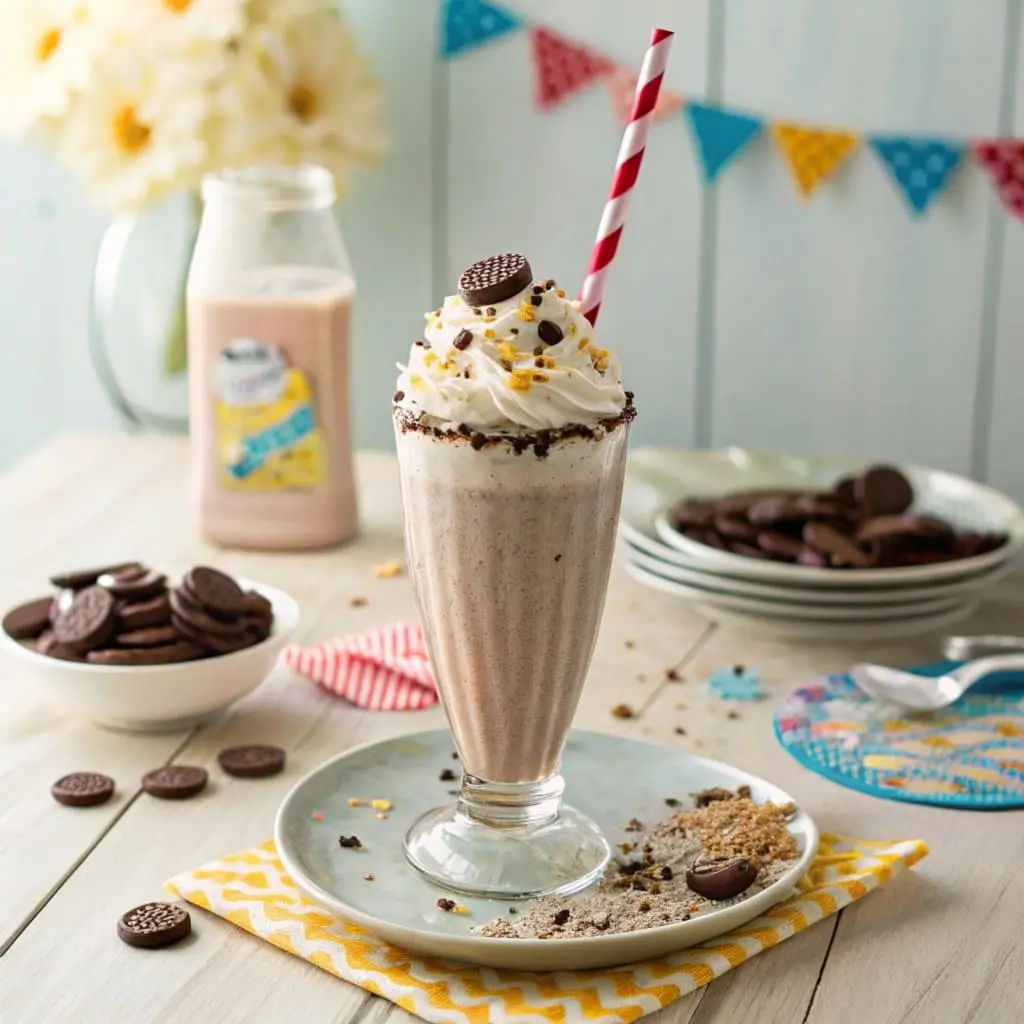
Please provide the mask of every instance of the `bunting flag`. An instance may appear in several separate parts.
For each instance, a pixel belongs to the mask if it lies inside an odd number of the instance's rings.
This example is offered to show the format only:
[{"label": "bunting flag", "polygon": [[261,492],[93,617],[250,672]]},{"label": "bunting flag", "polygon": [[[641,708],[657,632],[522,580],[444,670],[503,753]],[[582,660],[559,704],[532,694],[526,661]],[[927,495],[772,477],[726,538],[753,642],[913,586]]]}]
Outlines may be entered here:
[{"label": "bunting flag", "polygon": [[963,152],[963,145],[953,145],[941,140],[910,138],[891,136],[872,136],[868,142],[890,174],[907,202],[913,215],[923,214],[938,195],[947,187],[960,163]]},{"label": "bunting flag", "polygon": [[534,27],[530,29],[532,54],[536,77],[536,103],[540,110],[548,110],[596,80],[609,74],[615,69],[612,61],[582,45],[568,40],[545,28]]},{"label": "bunting flag", "polygon": [[443,13],[443,31],[441,43],[441,53],[444,58],[449,59],[522,27],[523,23],[514,13],[483,0],[447,0]]},{"label": "bunting flag", "polygon": [[[606,81],[610,103],[617,119],[624,125],[629,122],[635,97],[638,76],[631,67],[617,64],[607,76]],[[660,121],[679,112],[683,106],[683,99],[681,95],[668,89],[663,86],[659,94],[653,114],[656,121]]]},{"label": "bunting flag", "polygon": [[1024,139],[1007,138],[980,139],[972,143],[972,149],[976,160],[988,176],[1006,210],[1015,217],[1024,221]]},{"label": "bunting flag", "polygon": [[[580,43],[533,22],[492,0],[443,0],[439,48],[442,59],[451,60],[499,38],[520,31],[528,31],[536,107],[547,113],[571,96],[602,80],[605,84],[612,112],[620,123],[628,123],[635,95],[636,71]],[[662,121],[683,110],[705,183],[713,184],[767,126],[801,196],[808,199],[827,178],[835,174],[862,140],[857,132],[760,118],[716,103],[688,101],[672,90],[662,89],[653,117]],[[968,149],[986,174],[1007,212],[1024,222],[1024,138],[984,138],[971,141],[871,133],[864,139],[905,200],[912,216],[922,216],[951,184]]]},{"label": "bunting flag", "polygon": [[732,112],[717,106],[689,101],[686,107],[686,116],[700,159],[705,179],[709,183],[714,182],[723,169],[744,150],[747,145],[759,134],[763,126],[763,122],[753,117]]},{"label": "bunting flag", "polygon": [[859,142],[859,137],[856,133],[838,130],[828,130],[777,121],[772,127],[772,133],[791,172],[799,193],[805,198],[809,197],[824,179],[832,175],[853,151]]}]

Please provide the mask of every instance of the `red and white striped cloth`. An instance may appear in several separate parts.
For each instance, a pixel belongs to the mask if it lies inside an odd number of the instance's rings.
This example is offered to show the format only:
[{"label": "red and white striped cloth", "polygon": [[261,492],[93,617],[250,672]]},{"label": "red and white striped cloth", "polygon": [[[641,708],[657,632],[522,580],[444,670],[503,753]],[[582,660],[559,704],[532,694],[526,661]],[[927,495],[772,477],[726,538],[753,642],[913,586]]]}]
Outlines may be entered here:
[{"label": "red and white striped cloth", "polygon": [[437,690],[429,666],[421,629],[416,622],[398,622],[366,635],[338,637],[310,647],[290,645],[283,650],[285,664],[325,689],[359,707],[371,710],[416,710],[429,708],[438,702]]}]

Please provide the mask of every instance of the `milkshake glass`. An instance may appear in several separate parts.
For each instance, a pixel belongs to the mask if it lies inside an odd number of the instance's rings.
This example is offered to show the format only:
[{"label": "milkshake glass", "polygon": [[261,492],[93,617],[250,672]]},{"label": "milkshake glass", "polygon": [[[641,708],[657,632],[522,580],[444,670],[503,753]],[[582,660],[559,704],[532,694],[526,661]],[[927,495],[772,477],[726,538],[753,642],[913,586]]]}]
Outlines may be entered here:
[{"label": "milkshake glass", "polygon": [[394,410],[409,566],[431,664],[464,772],[458,802],[426,813],[406,834],[406,855],[430,879],[458,892],[512,898],[577,891],[599,877],[610,855],[608,844],[592,820],[563,804],[559,759],[589,668],[605,598],[619,509],[632,402],[620,386],[615,358],[593,344],[591,327],[553,282],[534,283],[527,260],[515,253],[476,263],[460,280],[460,293],[429,317],[426,339],[414,345],[408,367],[402,369]]}]

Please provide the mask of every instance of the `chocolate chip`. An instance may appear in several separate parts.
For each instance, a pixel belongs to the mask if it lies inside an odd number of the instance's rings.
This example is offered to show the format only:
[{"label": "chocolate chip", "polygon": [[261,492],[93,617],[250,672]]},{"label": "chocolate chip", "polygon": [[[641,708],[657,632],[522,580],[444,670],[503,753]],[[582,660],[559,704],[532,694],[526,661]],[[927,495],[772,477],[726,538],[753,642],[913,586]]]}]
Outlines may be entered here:
[{"label": "chocolate chip", "polygon": [[552,321],[548,320],[543,320],[539,322],[537,329],[539,338],[548,345],[554,345],[559,343],[563,339],[564,334],[560,326]]},{"label": "chocolate chip", "polygon": [[676,798],[667,798],[663,801],[668,807],[672,808],[676,808],[681,806],[681,801]]},{"label": "chocolate chip", "polygon": [[651,907],[650,903],[646,901],[641,901],[638,906],[638,910],[641,912],[646,912],[650,911]]},{"label": "chocolate chip", "polygon": [[542,303],[543,300],[541,295],[533,294],[530,299],[531,304],[535,307],[539,307]]},{"label": "chocolate chip", "polygon": [[509,914],[515,914],[519,911],[514,907],[510,907],[509,910]]},{"label": "chocolate chip", "polygon": [[467,329],[462,329],[453,341],[453,346],[458,350],[463,351],[469,347],[473,340],[473,333]]},{"label": "chocolate chip", "polygon": [[471,445],[473,449],[479,451],[485,446],[487,439],[486,435],[479,433],[475,433],[471,439]]},{"label": "chocolate chip", "polygon": [[533,349],[533,355],[539,357],[544,355],[545,350],[545,346],[538,346]]},{"label": "chocolate chip", "polygon": [[445,768],[440,773],[439,777],[440,781],[453,781],[457,778],[455,772],[449,768]]},{"label": "chocolate chip", "polygon": [[670,866],[666,865],[661,868],[660,875],[661,880],[671,880],[674,876],[673,870]]},{"label": "chocolate chip", "polygon": [[680,726],[676,726],[674,730],[675,735],[684,736],[687,734],[685,729]]},{"label": "chocolate chip", "polygon": [[568,922],[570,918],[570,911],[567,909],[563,909],[554,914],[553,923],[558,926],[562,926]]},{"label": "chocolate chip", "polygon": [[630,820],[626,827],[625,831],[642,831],[644,827],[641,821],[633,816]]},{"label": "chocolate chip", "polygon": [[346,849],[358,849],[362,848],[362,844],[356,835],[349,836],[341,835],[339,838],[339,847]]},{"label": "chocolate chip", "polygon": [[534,294],[538,295],[544,293],[545,289],[543,285],[534,285],[532,290]]},{"label": "chocolate chip", "polygon": [[436,902],[436,906],[441,910],[447,913],[451,912],[455,909],[456,905],[455,901],[440,896]]},{"label": "chocolate chip", "polygon": [[474,315],[479,317],[483,315],[483,313],[482,309],[478,308],[474,308],[472,311]]},{"label": "chocolate chip", "polygon": [[545,362],[543,358],[538,357],[534,362],[535,367],[540,368],[545,368]]},{"label": "chocolate chip", "polygon": [[519,333],[519,329],[517,328],[510,328],[510,333],[514,335],[518,335]]},{"label": "chocolate chip", "polygon": [[491,317],[496,316],[497,310],[493,307],[488,307],[486,310],[486,315]]},{"label": "chocolate chip", "polygon": [[405,397],[405,393],[400,390],[395,392],[393,397],[393,401],[397,403],[402,401]]},{"label": "chocolate chip", "polygon": [[526,257],[518,253],[502,253],[479,261],[464,271],[459,280],[458,289],[462,299],[472,306],[483,306],[511,298],[530,285],[532,278],[532,271]]}]

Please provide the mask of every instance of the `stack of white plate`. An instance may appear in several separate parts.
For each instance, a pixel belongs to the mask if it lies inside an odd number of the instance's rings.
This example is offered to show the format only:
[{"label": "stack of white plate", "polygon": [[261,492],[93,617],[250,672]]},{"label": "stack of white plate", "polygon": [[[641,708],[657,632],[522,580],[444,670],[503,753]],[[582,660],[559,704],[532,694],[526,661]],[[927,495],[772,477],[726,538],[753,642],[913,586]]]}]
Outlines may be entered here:
[{"label": "stack of white plate", "polygon": [[767,488],[828,490],[840,476],[857,475],[868,463],[863,459],[789,456],[734,448],[717,451],[691,451],[652,446],[631,452],[620,525],[619,556],[629,574],[646,585],[689,601],[707,618],[794,639],[885,639],[944,629],[969,616],[985,592],[1009,571],[1011,560],[1024,544],[1024,511],[1012,499],[987,487],[949,473],[900,465],[915,490],[913,511],[933,514],[964,530],[1006,533],[1009,542],[994,551],[961,560],[914,566],[841,570],[754,559],[700,544],[677,533],[668,522],[666,511],[681,498],[719,497],[732,492]]}]

